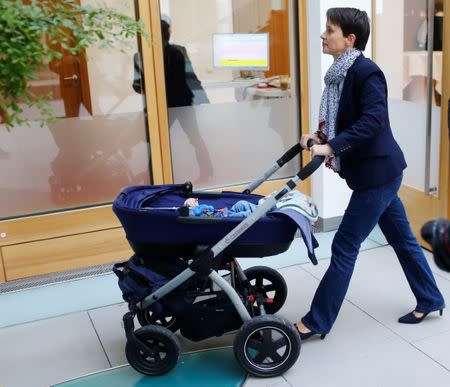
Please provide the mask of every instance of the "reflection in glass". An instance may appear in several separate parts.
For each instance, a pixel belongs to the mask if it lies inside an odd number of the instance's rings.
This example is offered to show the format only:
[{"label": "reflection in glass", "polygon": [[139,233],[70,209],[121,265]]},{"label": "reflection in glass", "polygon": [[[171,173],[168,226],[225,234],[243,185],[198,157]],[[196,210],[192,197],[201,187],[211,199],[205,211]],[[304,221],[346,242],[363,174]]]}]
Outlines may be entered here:
[{"label": "reflection in glass", "polygon": [[[282,0],[215,0],[206,2],[195,0],[160,0],[163,37],[165,22],[170,25],[169,41],[164,47],[166,85],[174,181],[178,183],[190,180],[199,188],[245,183],[260,175],[266,168],[299,139],[299,106],[296,77],[296,57],[290,53],[296,52],[297,41],[294,35],[296,18],[292,16],[292,1]],[[186,83],[194,97],[191,103],[187,97],[184,104],[174,104],[171,100],[173,81],[180,70],[173,70],[173,63],[179,54],[167,55],[173,49],[183,52],[187,80],[192,73],[201,87],[197,93],[188,80],[175,87],[181,97],[189,94],[184,92]],[[277,173],[276,178],[291,176],[298,171],[299,161]],[[265,41],[261,37],[268,37],[267,52],[262,45]]]},{"label": "reflection in glass", "polygon": [[[403,31],[404,37],[404,66],[405,72],[403,94],[403,100],[426,104],[427,99],[428,65],[428,2],[423,0],[413,2],[404,0],[405,12]],[[435,5],[433,27],[433,74],[432,81],[433,91],[432,100],[434,106],[440,106],[442,90],[441,82],[442,66],[443,7],[442,2],[436,2]]]},{"label": "reflection in glass", "polygon": [[[395,136],[404,151],[408,166],[404,173],[404,184],[424,192],[425,184],[426,149],[427,139],[427,118],[428,100],[431,100],[431,152],[430,185],[438,188],[440,115],[440,96],[442,92],[442,46],[439,42],[442,36],[442,23],[437,22],[434,31],[436,38],[433,42],[438,46],[433,49],[431,59],[427,49],[427,43],[429,28],[427,21],[428,17],[428,0],[394,0],[389,2],[377,0],[376,31],[376,61],[384,71],[387,79],[391,125]],[[432,88],[431,99],[428,94],[428,61],[432,60]],[[435,1],[434,21],[442,17],[442,1]]]},{"label": "reflection in glass", "polygon": [[[39,95],[51,94],[50,104],[60,119],[56,124],[40,127],[31,121],[31,126],[15,127],[9,132],[0,126],[0,218],[11,217],[111,202],[122,187],[132,184],[150,183],[148,144],[145,127],[142,97],[133,91],[133,53],[138,50],[135,41],[124,52],[114,49],[105,50],[96,48],[87,49],[86,55],[73,55],[61,48],[62,60],[53,60],[37,74],[39,78],[29,83],[30,90]],[[130,16],[134,16],[134,9],[120,0],[107,0],[108,5]],[[25,112],[29,119],[37,118],[35,110],[29,109]],[[83,0],[84,5],[95,5],[95,0]]]}]

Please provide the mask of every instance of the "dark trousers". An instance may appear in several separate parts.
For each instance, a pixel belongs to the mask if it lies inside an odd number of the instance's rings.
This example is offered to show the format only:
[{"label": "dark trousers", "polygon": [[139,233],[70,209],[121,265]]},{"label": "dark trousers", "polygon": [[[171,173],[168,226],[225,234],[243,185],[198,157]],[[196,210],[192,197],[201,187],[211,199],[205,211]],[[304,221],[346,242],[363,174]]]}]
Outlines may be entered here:
[{"label": "dark trousers", "polygon": [[425,313],[443,308],[445,303],[421,248],[412,232],[402,203],[397,193],[401,183],[402,176],[382,186],[362,191],[354,191],[341,223],[332,243],[332,255],[330,265],[321,281],[313,299],[310,311],[302,320],[305,326],[314,332],[323,333],[329,332],[337,317],[347,291],[361,243],[363,242],[378,223],[388,242],[395,251],[411,289],[417,300],[416,310]]}]

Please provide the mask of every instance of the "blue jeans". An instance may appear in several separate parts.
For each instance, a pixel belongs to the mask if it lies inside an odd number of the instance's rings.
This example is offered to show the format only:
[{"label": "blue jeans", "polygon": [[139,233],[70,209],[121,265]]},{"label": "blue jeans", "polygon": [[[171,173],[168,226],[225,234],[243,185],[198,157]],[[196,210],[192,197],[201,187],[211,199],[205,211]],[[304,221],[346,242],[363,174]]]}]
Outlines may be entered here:
[{"label": "blue jeans", "polygon": [[412,232],[402,203],[397,194],[402,180],[402,176],[382,186],[362,191],[354,191],[341,223],[332,243],[332,255],[330,265],[321,281],[313,299],[310,311],[303,317],[302,321],[307,328],[318,333],[328,333],[336,319],[347,291],[361,243],[363,242],[378,223],[388,242],[393,248],[398,258],[411,289],[417,300],[416,311],[425,313],[444,308],[445,304],[443,297],[438,289],[432,273],[421,248]]}]

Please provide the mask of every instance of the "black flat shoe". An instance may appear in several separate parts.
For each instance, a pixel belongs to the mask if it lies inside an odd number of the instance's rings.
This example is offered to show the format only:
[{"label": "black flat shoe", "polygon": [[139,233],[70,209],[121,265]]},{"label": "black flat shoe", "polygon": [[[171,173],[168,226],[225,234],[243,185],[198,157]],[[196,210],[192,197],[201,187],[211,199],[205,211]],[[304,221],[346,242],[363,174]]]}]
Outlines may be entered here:
[{"label": "black flat shoe", "polygon": [[[425,313],[420,317],[416,317],[413,312],[411,312],[399,318],[398,321],[399,323],[408,324],[415,324],[419,323],[431,312],[427,313]],[[440,316],[444,315],[443,314],[443,309],[440,309],[439,312]]]},{"label": "black flat shoe", "polygon": [[320,335],[321,340],[323,340],[326,336],[326,334],[321,334],[311,331],[307,333],[304,333],[300,332],[296,323],[294,323],[295,328],[297,329],[300,336],[301,340],[302,341],[306,340],[315,335]]}]

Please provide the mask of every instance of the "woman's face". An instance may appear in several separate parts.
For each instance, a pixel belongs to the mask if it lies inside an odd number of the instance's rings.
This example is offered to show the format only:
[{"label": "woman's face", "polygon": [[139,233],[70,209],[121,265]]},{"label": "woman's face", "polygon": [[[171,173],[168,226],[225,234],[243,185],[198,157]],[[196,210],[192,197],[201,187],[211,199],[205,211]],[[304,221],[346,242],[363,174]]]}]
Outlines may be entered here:
[{"label": "woman's face", "polygon": [[331,55],[336,59],[342,54],[349,49],[353,47],[355,36],[352,34],[350,34],[346,37],[343,36],[343,32],[339,25],[334,24],[327,20],[325,31],[319,36],[322,40],[322,49],[323,53]]}]

